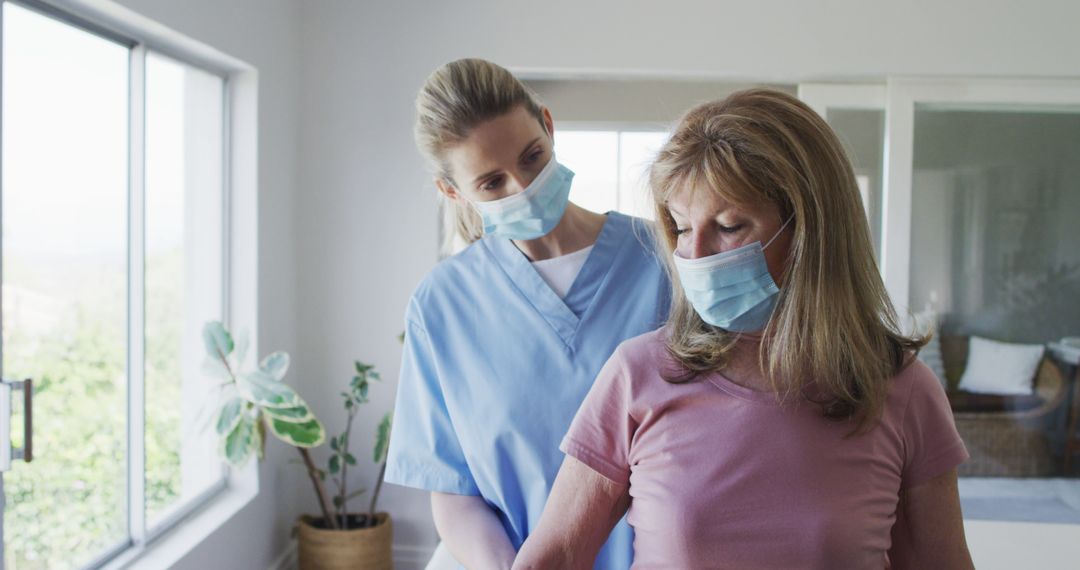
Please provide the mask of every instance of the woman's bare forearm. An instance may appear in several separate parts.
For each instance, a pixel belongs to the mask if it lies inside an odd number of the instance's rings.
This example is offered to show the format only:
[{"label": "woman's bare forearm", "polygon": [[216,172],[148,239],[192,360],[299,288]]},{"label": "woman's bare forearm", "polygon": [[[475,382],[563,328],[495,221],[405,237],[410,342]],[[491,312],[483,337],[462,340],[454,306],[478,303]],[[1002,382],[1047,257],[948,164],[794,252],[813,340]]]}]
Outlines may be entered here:
[{"label": "woman's bare forearm", "polygon": [[447,548],[457,561],[470,570],[507,570],[513,563],[516,552],[495,511],[480,496],[458,495],[433,492],[431,496],[433,514],[437,531]]},{"label": "woman's bare forearm", "polygon": [[955,570],[969,570],[974,568],[966,542],[957,485],[957,473],[954,469],[914,488],[901,491],[897,507],[897,518],[892,531],[892,545],[889,552],[891,567],[897,570],[936,568]]},{"label": "woman's bare forearm", "polygon": [[587,570],[593,568],[598,553],[614,527],[626,512],[630,502],[628,488],[610,481],[573,457],[568,456],[559,472],[537,528],[527,539],[514,563],[514,569],[545,569]]}]

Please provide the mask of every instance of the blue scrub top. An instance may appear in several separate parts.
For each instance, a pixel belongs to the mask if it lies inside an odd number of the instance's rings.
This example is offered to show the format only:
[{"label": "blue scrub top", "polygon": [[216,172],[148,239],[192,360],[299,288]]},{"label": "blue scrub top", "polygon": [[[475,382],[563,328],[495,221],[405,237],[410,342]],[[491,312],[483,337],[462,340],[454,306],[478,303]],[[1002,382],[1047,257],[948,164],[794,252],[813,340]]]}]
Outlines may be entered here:
[{"label": "blue scrub top", "polygon": [[[670,298],[670,285],[655,249],[647,222],[610,211],[592,251],[564,299],[560,299],[510,240],[487,236],[437,265],[415,290],[406,312],[406,335],[385,482],[451,494],[480,495],[496,511],[513,545],[518,549],[537,524],[564,456],[557,447],[600,369],[620,342],[659,327],[666,319]],[[618,524],[598,557],[595,569],[628,569],[632,561],[633,532],[624,520]]]}]

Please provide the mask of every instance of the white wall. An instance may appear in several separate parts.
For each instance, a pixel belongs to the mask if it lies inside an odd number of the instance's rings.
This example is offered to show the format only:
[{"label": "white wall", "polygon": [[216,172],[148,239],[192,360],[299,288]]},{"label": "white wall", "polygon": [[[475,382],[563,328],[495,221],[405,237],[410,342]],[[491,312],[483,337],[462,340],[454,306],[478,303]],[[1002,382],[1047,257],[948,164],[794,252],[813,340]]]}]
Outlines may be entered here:
[{"label": "white wall", "polygon": [[[294,352],[296,344],[293,209],[296,174],[296,149],[299,48],[298,4],[290,0],[184,0],[119,0],[119,3],[170,28],[245,61],[259,69],[259,165],[259,337],[262,351],[278,349]],[[268,458],[260,468],[260,492],[257,498],[229,521],[226,525],[173,567],[178,569],[269,568],[287,545],[290,520],[282,515],[281,496],[291,501],[295,494],[280,482],[296,467],[284,463],[292,457],[282,445],[273,443],[268,446]],[[304,384],[298,375],[290,380],[304,391]]]},{"label": "white wall", "polygon": [[644,80],[640,79],[590,80],[571,78],[527,80],[528,84],[546,105],[557,111],[556,121],[599,123],[657,123],[663,125],[671,124],[690,108],[700,103],[724,97],[739,90],[754,87],[769,87],[795,95],[796,91],[793,85],[763,84],[699,80]]},{"label": "white wall", "polygon": [[[369,359],[387,374],[387,386],[374,391],[373,409],[389,410],[400,352],[394,337],[400,330],[404,307],[411,289],[436,260],[437,229],[435,195],[411,141],[412,99],[428,73],[439,64],[462,56],[486,57],[533,77],[671,77],[788,83],[812,79],[880,78],[889,75],[1076,76],[1080,59],[1079,4],[1069,0],[1016,3],[1003,0],[963,0],[948,2],[837,0],[827,2],[674,0],[669,2],[551,0],[540,4],[489,0],[466,2],[358,2],[325,0],[301,4],[302,90],[300,97],[299,183],[295,200],[297,292],[298,367],[324,386],[312,403],[321,415],[336,409],[336,388],[346,381],[351,358]],[[435,539],[425,493],[389,488],[382,503],[395,515],[396,543],[404,549],[428,549]],[[360,421],[353,436],[361,441],[371,433],[377,414]],[[312,505],[305,489],[298,489],[305,509]],[[367,484],[371,468],[356,475]],[[408,562],[410,552],[401,549],[398,560]]]}]

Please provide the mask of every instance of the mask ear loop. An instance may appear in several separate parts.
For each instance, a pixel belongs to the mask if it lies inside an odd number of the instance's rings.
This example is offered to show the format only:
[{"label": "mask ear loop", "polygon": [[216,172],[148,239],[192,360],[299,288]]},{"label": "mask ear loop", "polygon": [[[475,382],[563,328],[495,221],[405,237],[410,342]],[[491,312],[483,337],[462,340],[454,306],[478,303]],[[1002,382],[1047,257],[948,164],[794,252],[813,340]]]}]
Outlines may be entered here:
[{"label": "mask ear loop", "polygon": [[784,223],[778,231],[774,235],[762,248],[763,251],[778,237],[790,223],[794,218],[794,212]]}]

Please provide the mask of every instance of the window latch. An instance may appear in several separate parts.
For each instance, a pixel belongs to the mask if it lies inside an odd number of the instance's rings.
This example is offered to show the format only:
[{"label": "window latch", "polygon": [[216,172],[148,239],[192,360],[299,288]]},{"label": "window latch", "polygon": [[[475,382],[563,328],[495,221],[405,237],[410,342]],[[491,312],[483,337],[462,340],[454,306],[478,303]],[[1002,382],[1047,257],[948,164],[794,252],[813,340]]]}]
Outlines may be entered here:
[{"label": "window latch", "polygon": [[[20,460],[31,462],[33,457],[32,446],[32,407],[33,385],[32,379],[13,381],[5,379],[0,379],[0,473],[11,469],[12,461]],[[13,447],[11,439],[12,392],[23,391],[23,446],[19,448]]]}]

